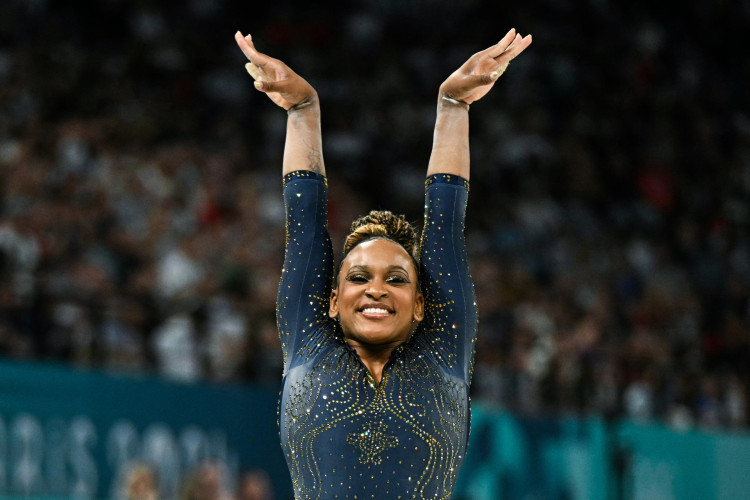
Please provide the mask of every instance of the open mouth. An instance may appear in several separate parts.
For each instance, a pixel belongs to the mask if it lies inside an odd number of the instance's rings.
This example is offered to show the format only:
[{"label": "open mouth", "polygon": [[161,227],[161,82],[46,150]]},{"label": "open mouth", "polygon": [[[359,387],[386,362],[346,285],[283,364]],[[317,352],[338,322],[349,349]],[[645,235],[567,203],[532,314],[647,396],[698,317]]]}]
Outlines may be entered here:
[{"label": "open mouth", "polygon": [[368,318],[377,319],[384,318],[390,316],[394,311],[390,308],[386,306],[382,305],[377,305],[369,304],[361,308],[359,312],[364,316]]}]

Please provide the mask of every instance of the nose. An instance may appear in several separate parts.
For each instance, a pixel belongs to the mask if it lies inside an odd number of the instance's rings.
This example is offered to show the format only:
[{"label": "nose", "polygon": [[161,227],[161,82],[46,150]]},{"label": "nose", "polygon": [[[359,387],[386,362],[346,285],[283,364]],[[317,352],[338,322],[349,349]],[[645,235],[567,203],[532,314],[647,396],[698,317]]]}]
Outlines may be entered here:
[{"label": "nose", "polygon": [[382,281],[378,279],[372,279],[369,284],[369,285],[365,291],[366,296],[376,300],[387,296],[387,292]]}]

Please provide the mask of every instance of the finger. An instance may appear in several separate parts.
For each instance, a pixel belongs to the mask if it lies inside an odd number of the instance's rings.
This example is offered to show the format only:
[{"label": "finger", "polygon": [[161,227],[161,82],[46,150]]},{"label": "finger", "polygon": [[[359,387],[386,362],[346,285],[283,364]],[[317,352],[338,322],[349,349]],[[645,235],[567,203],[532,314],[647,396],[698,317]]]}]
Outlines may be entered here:
[{"label": "finger", "polygon": [[514,38],[512,42],[507,46],[504,52],[505,53],[506,53],[513,50],[514,46],[523,38],[520,34],[517,33]]},{"label": "finger", "polygon": [[235,34],[235,38],[239,46],[247,58],[258,67],[261,68],[270,61],[271,57],[259,52],[255,47],[251,35],[243,36],[239,31]]},{"label": "finger", "polygon": [[260,69],[254,64],[251,62],[249,62],[245,64],[246,71],[251,75],[254,80],[256,80],[260,77],[261,73]]},{"label": "finger", "polygon": [[507,48],[505,52],[495,59],[500,63],[508,63],[516,57],[528,47],[532,43],[532,38],[530,34],[522,38],[519,34],[514,40],[511,45]]},{"label": "finger", "polygon": [[461,87],[462,87],[468,90],[472,90],[478,87],[491,84],[498,78],[501,73],[496,72],[498,71],[494,71],[490,73],[486,73],[475,75],[464,75]]},{"label": "finger", "polygon": [[252,57],[251,61],[262,71],[264,66],[273,59],[265,54],[259,52],[255,47],[251,35],[246,35],[245,40],[250,48]]},{"label": "finger", "polygon": [[514,38],[506,48],[503,52],[493,58],[498,62],[506,62],[510,60],[514,50],[522,38],[520,34],[516,34]]},{"label": "finger", "polygon": [[235,34],[235,39],[238,45],[246,57],[250,60],[252,60],[252,49],[246,39],[239,30]]},{"label": "finger", "polygon": [[496,44],[483,51],[486,54],[494,58],[500,56],[516,38],[516,30],[512,27],[501,40]]}]

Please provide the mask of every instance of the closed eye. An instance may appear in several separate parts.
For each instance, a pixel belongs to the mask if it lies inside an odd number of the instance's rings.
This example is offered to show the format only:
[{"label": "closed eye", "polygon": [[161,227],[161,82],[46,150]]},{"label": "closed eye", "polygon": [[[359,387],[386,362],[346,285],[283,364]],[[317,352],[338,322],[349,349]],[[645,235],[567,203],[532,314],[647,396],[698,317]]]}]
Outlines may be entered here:
[{"label": "closed eye", "polygon": [[353,274],[355,275],[350,275],[346,277],[346,280],[353,283],[365,283],[369,281],[369,277],[365,275],[361,274]]},{"label": "closed eye", "polygon": [[410,282],[406,277],[398,275],[393,275],[386,278],[386,282],[390,284],[406,284]]}]

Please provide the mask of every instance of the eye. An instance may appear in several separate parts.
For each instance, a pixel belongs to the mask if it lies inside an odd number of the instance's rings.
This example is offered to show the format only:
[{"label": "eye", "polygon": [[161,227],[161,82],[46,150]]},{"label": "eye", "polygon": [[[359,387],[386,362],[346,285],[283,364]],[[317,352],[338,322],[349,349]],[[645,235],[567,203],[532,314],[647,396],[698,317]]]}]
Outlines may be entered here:
[{"label": "eye", "polygon": [[404,276],[400,275],[391,275],[386,278],[386,282],[390,284],[405,284],[409,283],[409,279]]},{"label": "eye", "polygon": [[353,283],[366,283],[369,279],[366,275],[362,274],[354,274],[346,277],[346,280]]}]

